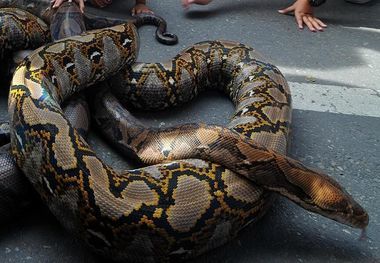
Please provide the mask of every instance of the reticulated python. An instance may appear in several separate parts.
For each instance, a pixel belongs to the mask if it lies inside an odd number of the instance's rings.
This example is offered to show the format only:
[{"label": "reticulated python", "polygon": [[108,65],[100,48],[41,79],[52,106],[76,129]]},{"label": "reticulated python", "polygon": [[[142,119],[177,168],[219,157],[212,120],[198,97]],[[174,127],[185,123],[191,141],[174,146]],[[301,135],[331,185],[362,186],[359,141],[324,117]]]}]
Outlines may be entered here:
[{"label": "reticulated python", "polygon": [[[50,32],[49,27],[40,19],[26,11],[14,8],[6,8],[0,9],[0,27],[2,30],[0,36],[1,43],[0,49],[8,55],[14,52],[12,62],[7,65],[6,71],[14,73],[15,67],[33,50],[16,50],[27,48],[35,48],[41,45],[46,41],[50,40],[50,33],[53,40],[80,34],[86,30],[85,26],[92,28],[99,28],[123,23],[127,20],[107,18],[88,14],[83,15],[75,3],[65,2],[54,12],[49,12],[50,8],[50,2],[43,2],[26,1],[27,5],[20,6],[21,2],[7,3],[1,0],[0,5],[19,6],[32,12],[38,14],[47,14],[43,17],[50,22]],[[23,181],[23,177],[13,162],[11,157],[8,151],[9,147],[5,146],[1,148],[0,189],[0,222],[2,223],[12,218],[34,200],[29,197],[31,193],[29,188],[29,184]],[[89,116],[87,103],[82,95],[77,95],[69,100],[63,108],[66,116],[70,122],[80,133],[85,139],[89,126]],[[149,14],[141,14],[133,18],[132,22],[138,27],[149,24],[157,26],[156,34],[156,38],[159,42],[170,45],[177,43],[178,39],[175,35],[166,32],[166,22],[160,16]],[[9,123],[2,123],[0,126],[0,137],[1,145],[9,142]],[[26,33],[23,27],[29,31]]]},{"label": "reticulated python", "polygon": [[117,98],[124,98],[126,104],[151,109],[164,108],[186,102],[205,87],[217,88],[228,94],[236,106],[236,111],[229,126],[233,130],[202,124],[188,124],[163,130],[146,128],[121,107],[116,100],[109,98],[112,102],[106,101],[102,104],[98,100],[95,115],[98,122],[108,139],[125,152],[134,154],[136,158],[146,164],[155,164],[179,159],[198,158],[218,163],[245,177],[268,190],[274,191],[286,197],[306,209],[326,216],[351,226],[364,227],[368,222],[367,214],[336,182],[326,175],[308,168],[296,161],[285,157],[290,120],[290,92],[285,79],[276,67],[262,59],[260,55],[251,48],[238,43],[225,41],[212,41],[197,43],[166,63],[137,63],[123,70],[121,75],[111,79],[115,86],[121,83],[121,87],[113,87],[113,91],[117,93]]},{"label": "reticulated python", "polygon": [[[101,162],[87,144],[70,125],[62,113],[59,104],[72,94],[115,73],[127,64],[133,62],[138,47],[136,31],[132,25],[125,24],[113,28],[95,31],[80,37],[75,37],[39,48],[20,65],[13,78],[9,101],[9,110],[12,126],[12,149],[19,165],[52,211],[66,228],[83,238],[93,250],[118,260],[163,260],[174,256],[186,257],[200,253],[224,241],[219,238],[229,236],[259,215],[265,205],[265,192],[259,191],[245,180],[216,164],[194,161],[180,161],[129,171],[121,175],[117,174],[109,167]],[[369,221],[367,215],[335,182],[257,144],[251,139],[240,137],[237,133],[216,127],[187,125],[185,131],[190,131],[191,143],[172,140],[180,133],[178,129],[156,133],[151,130],[145,130],[141,137],[135,135],[129,143],[140,158],[145,141],[155,137],[144,137],[149,133],[160,138],[151,143],[162,142],[156,149],[168,157],[172,153],[161,147],[167,144],[184,146],[199,143],[202,156],[208,153],[210,158],[219,161],[219,150],[213,151],[220,147],[219,138],[228,143],[221,150],[227,153],[233,153],[241,165],[225,163],[252,180],[258,180],[272,190],[282,189],[282,183],[288,184],[290,177],[299,188],[286,185],[285,193],[302,203],[323,205],[327,216],[357,227],[365,227]],[[210,76],[223,77],[210,72],[220,71],[219,65],[227,65],[223,68],[235,77],[236,92],[256,99],[253,94],[245,93],[251,89],[255,80],[262,80],[263,89],[274,98],[281,98],[286,88],[277,74],[271,76],[270,71],[278,72],[273,66],[249,56],[232,68],[227,66],[236,63],[236,44],[225,42],[214,42],[220,45],[201,66],[206,67]],[[334,198],[326,200],[324,195],[314,195],[316,188],[310,182],[322,183]],[[265,64],[269,74],[257,79],[247,70],[245,63],[249,64],[248,69],[262,69]],[[194,66],[168,82],[181,83],[182,77],[199,70]],[[244,46],[237,45],[238,54],[243,51],[250,55],[252,50]],[[270,118],[278,118],[275,110],[263,113]],[[195,50],[204,51],[208,48],[201,44],[193,46]],[[157,64],[163,69],[169,67],[164,64]],[[172,100],[177,99],[175,91],[171,96]],[[233,187],[245,185],[245,189]],[[138,140],[143,137],[140,147]],[[293,175],[301,175],[298,179]],[[184,157],[189,157],[186,151]]]},{"label": "reticulated python", "polygon": [[[50,39],[49,27],[40,19],[29,13],[19,9],[11,8],[0,9],[0,27],[3,33],[0,37],[1,42],[0,49],[8,54],[15,50],[16,52],[12,59],[15,64],[19,64],[32,50],[27,50],[17,51],[23,48],[34,48],[43,44]],[[12,158],[10,152],[9,123],[2,123],[1,127],[1,141],[0,156],[0,223],[6,222],[23,212],[33,203],[34,199],[30,184],[20,172]],[[82,17],[79,8],[71,3],[66,2],[59,8],[55,14],[50,27],[53,32],[60,32],[52,36],[54,40],[77,34],[79,30],[85,31],[84,25],[80,24]],[[66,116],[70,122],[85,139],[89,128],[89,112],[87,103],[82,94],[78,94],[75,98],[71,98],[65,104],[63,110]],[[10,64],[8,70],[14,72],[16,65]],[[29,29],[28,34],[24,33],[24,28]]]}]

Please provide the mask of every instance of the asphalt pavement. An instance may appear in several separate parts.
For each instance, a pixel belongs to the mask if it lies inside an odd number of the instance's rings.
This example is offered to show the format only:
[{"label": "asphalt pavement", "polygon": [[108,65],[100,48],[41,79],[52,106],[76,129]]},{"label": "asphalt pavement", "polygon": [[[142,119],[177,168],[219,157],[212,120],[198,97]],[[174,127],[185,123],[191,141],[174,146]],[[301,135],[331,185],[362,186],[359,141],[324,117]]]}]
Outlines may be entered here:
[{"label": "asphalt pavement", "polygon": [[[178,35],[180,43],[175,46],[163,46],[154,40],[154,27],[144,27],[140,29],[141,46],[138,61],[154,62],[167,60],[189,45],[206,40],[222,39],[238,41],[254,47],[281,69],[290,84],[293,96],[293,117],[290,155],[310,166],[325,170],[342,184],[368,211],[370,218],[366,240],[359,241],[360,231],[308,212],[280,197],[261,221],[244,229],[234,241],[189,262],[380,262],[380,140],[380,1],[375,0],[365,5],[353,5],[341,0],[328,0],[326,4],[316,9],[316,15],[329,25],[323,33],[314,33],[297,28],[293,17],[278,14],[276,10],[291,4],[287,1],[241,0],[215,0],[208,6],[195,6],[186,12],[182,9],[180,0],[148,1],[149,6],[158,14],[167,19],[169,31]],[[40,204],[10,224],[0,228],[0,262],[103,262],[63,229],[44,206]],[[153,126],[164,127],[186,122],[204,122],[225,125],[233,111],[233,106],[227,98],[215,92],[203,93],[194,101],[179,108],[156,113],[136,112],[137,116],[144,122]],[[88,140],[106,162],[120,170],[129,168],[131,164],[124,160],[93,131]],[[100,10],[88,8],[88,12],[118,17],[127,17],[133,1],[114,0],[113,6]],[[7,98],[3,95],[0,99],[0,120],[7,120],[6,107]]]}]

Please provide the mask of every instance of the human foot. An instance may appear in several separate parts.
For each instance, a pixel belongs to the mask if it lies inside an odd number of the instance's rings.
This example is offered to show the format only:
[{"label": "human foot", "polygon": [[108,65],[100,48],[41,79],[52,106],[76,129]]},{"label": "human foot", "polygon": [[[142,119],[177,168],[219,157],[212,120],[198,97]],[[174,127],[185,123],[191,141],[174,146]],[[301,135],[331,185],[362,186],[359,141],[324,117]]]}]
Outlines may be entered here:
[{"label": "human foot", "polygon": [[210,4],[209,3],[213,0],[182,0],[182,4],[184,8],[188,8],[191,4],[204,5]]},{"label": "human foot", "polygon": [[149,13],[153,14],[153,12],[147,5],[143,4],[142,4],[138,3],[140,4],[136,4],[134,8],[133,8],[131,12],[133,16],[134,15],[142,13]]}]

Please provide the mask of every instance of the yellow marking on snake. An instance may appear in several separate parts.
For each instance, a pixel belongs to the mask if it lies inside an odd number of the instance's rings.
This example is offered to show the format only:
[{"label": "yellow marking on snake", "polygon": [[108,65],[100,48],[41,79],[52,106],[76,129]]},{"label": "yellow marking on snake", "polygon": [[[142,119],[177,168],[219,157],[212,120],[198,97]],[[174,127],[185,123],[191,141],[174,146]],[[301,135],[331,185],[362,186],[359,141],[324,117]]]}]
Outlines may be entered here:
[{"label": "yellow marking on snake", "polygon": [[90,171],[91,175],[90,180],[91,187],[94,191],[95,198],[102,212],[102,214],[117,218],[123,216],[127,216],[134,210],[138,210],[143,204],[150,205],[156,205],[158,200],[158,196],[156,192],[148,187],[145,182],[139,181],[131,182],[122,192],[121,197],[117,197],[110,192],[110,184],[108,176],[101,162],[94,157],[86,156],[83,159],[86,164],[86,166]]},{"label": "yellow marking on snake", "polygon": [[22,111],[24,114],[24,119],[27,124],[32,125],[36,125],[40,124],[45,125],[53,125],[57,127],[58,131],[55,135],[55,141],[52,150],[54,151],[54,155],[57,161],[57,165],[63,169],[67,170],[69,169],[73,169],[77,167],[77,159],[75,155],[74,156],[75,151],[71,141],[71,138],[69,132],[69,127],[67,121],[61,116],[63,115],[45,109],[41,109],[36,107],[31,98],[26,98],[22,106]]}]

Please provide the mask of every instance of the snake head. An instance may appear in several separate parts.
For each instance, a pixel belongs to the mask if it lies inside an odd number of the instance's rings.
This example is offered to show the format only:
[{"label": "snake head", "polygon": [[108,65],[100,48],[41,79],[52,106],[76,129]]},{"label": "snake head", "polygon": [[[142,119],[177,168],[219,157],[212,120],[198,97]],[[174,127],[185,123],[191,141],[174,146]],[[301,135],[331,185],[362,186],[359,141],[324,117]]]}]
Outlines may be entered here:
[{"label": "snake head", "polygon": [[364,230],[367,226],[369,222],[369,216],[365,209],[359,204],[341,187],[341,192],[336,192],[340,195],[339,199],[341,200],[336,200],[334,205],[332,205],[331,210],[327,210],[325,216],[344,224],[348,225],[355,228],[359,228]]},{"label": "snake head", "polygon": [[276,162],[284,173],[280,194],[285,196],[307,210],[317,213],[334,220],[352,227],[363,229],[369,224],[369,217],[365,209],[360,206],[340,184],[331,177],[319,171],[307,167],[297,161],[287,157],[277,157]]},{"label": "snake head", "polygon": [[330,185],[323,183],[323,186],[319,185],[319,189],[315,189],[311,191],[306,191],[302,193],[298,192],[295,196],[294,191],[292,194],[286,193],[280,193],[304,208],[312,212],[319,214],[336,221],[354,228],[365,229],[369,222],[369,216],[365,209],[352,198],[343,188]]}]

